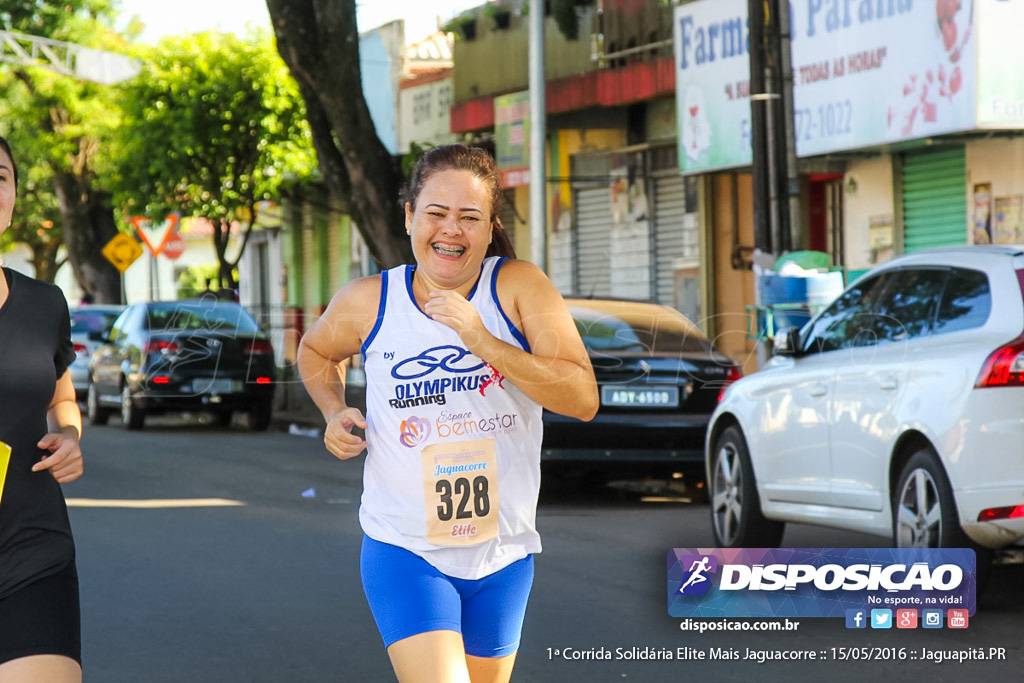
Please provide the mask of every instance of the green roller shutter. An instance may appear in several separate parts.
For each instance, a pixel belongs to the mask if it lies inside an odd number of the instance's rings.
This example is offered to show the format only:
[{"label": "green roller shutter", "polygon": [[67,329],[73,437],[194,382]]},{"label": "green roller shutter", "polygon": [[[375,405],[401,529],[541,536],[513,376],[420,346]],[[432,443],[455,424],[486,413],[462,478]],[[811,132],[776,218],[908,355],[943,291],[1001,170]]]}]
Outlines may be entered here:
[{"label": "green roller shutter", "polygon": [[935,151],[906,153],[903,162],[903,216],[904,252],[911,252],[932,247],[963,245],[968,244],[968,229],[965,152],[963,148],[951,148]]}]

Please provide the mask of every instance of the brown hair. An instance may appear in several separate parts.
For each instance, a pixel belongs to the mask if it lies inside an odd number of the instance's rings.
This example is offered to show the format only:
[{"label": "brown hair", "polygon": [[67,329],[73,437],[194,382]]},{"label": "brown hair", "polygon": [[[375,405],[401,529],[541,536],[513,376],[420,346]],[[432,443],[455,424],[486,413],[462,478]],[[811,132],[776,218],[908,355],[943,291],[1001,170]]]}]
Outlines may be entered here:
[{"label": "brown hair", "polygon": [[15,190],[17,190],[18,180],[18,174],[16,162],[15,162],[13,153],[9,144],[6,139],[0,136],[0,149],[4,150],[11,161],[14,182]]},{"label": "brown hair", "polygon": [[504,202],[500,173],[492,156],[485,149],[458,144],[451,144],[431,148],[420,157],[400,195],[400,201],[403,207],[407,202],[414,211],[420,192],[427,181],[435,173],[448,170],[462,170],[470,172],[486,184],[490,192],[491,208],[490,220],[492,229],[492,241],[487,250],[486,256],[502,256],[512,258],[516,257],[514,248],[498,216]]}]

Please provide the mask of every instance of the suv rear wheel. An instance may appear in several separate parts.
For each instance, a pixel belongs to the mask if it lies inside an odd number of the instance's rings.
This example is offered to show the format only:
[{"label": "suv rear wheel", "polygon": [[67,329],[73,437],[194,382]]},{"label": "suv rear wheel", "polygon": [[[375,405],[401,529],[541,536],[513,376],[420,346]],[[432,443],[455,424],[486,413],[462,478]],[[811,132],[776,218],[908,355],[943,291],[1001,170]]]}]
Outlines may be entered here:
[{"label": "suv rear wheel", "polygon": [[993,557],[992,551],[977,545],[968,538],[960,525],[956,504],[950,484],[940,461],[933,449],[925,447],[912,455],[901,472],[893,499],[893,542],[897,548],[930,548],[949,547],[974,549],[976,557],[976,585],[979,593],[983,590],[989,579]]},{"label": "suv rear wheel", "polygon": [[932,449],[928,448],[916,452],[902,469],[893,503],[893,539],[896,547],[906,548],[967,547],[969,542],[960,526],[950,485],[942,467]]}]

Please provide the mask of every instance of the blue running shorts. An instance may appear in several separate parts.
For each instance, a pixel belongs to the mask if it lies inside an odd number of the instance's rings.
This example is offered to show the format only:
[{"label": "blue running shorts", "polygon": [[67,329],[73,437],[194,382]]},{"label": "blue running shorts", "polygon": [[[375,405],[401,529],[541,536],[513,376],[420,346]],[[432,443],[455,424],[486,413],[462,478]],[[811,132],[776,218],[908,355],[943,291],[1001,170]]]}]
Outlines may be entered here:
[{"label": "blue running shorts", "polygon": [[362,580],[367,599],[385,646],[420,633],[437,630],[451,630],[462,634],[466,653],[473,656],[491,658],[514,654],[518,649],[527,603],[534,576],[534,561],[531,555],[479,580],[467,580],[449,577],[412,552],[364,536],[360,564]]}]

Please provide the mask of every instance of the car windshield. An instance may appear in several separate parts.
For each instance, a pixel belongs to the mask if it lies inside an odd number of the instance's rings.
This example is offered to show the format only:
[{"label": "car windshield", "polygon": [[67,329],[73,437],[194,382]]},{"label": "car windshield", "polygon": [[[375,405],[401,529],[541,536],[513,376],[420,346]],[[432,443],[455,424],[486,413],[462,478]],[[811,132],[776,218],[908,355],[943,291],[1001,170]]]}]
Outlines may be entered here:
[{"label": "car windshield", "polygon": [[225,332],[255,333],[261,331],[255,320],[243,307],[233,303],[176,302],[172,303],[154,305],[149,308],[147,319],[147,329],[152,331],[169,330],[207,330]]},{"label": "car windshield", "polygon": [[79,333],[99,332],[109,329],[120,313],[119,310],[78,309],[72,312],[71,317],[71,333]]},{"label": "car windshield", "polygon": [[665,354],[675,354],[693,352],[708,352],[711,348],[711,344],[694,324],[679,312],[665,306],[643,303],[619,301],[580,301],[567,302],[578,330],[588,350]]}]

